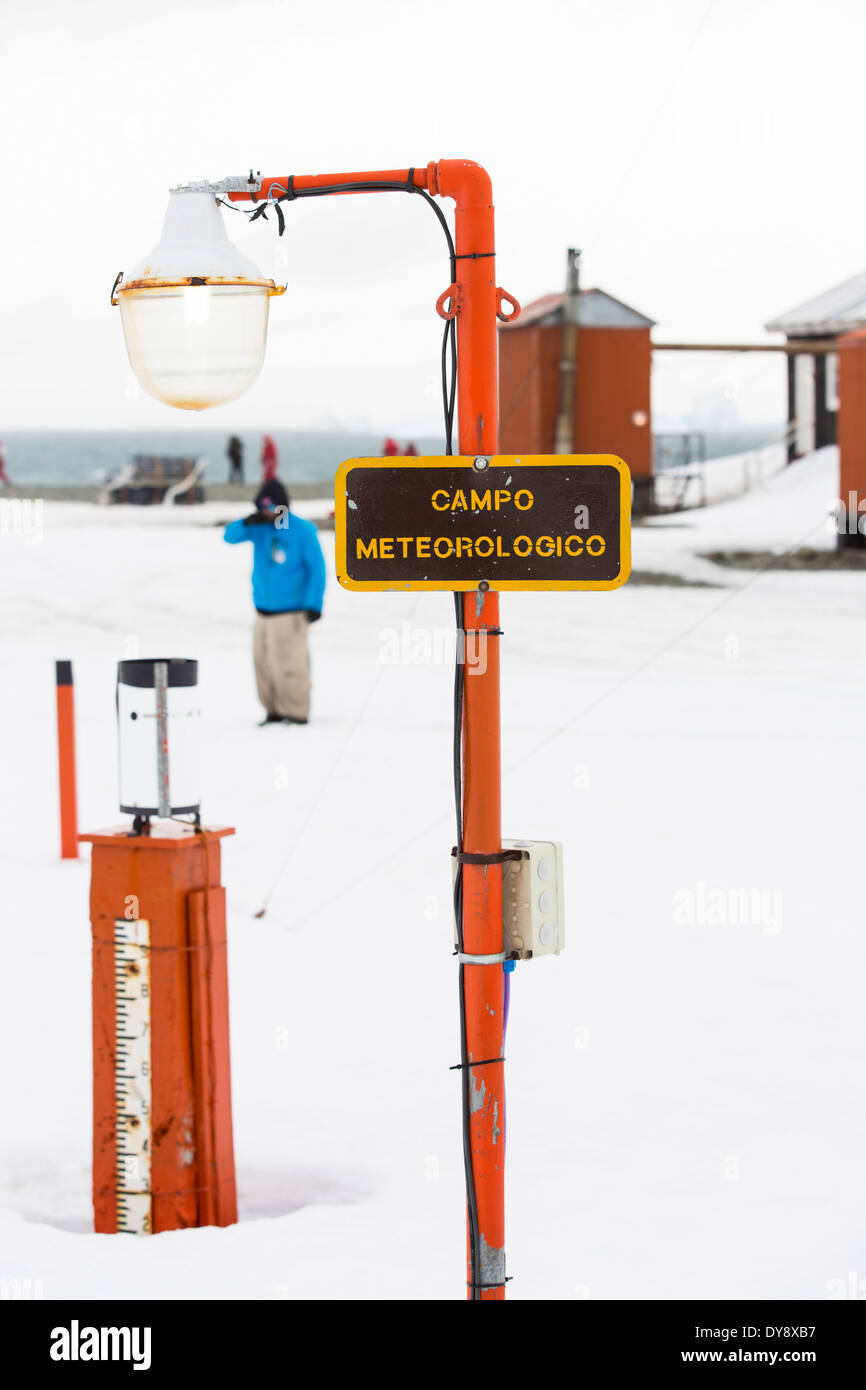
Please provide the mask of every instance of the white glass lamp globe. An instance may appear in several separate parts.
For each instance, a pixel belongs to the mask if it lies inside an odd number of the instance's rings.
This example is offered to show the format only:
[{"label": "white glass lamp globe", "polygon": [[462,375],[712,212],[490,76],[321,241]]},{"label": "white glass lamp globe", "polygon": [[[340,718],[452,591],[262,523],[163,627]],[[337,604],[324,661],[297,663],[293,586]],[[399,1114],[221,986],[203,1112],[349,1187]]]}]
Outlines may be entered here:
[{"label": "white glass lamp globe", "polygon": [[128,356],[138,382],[149,395],[179,409],[200,410],[239,398],[255,381],[261,369],[266,344],[270,295],[283,292],[228,240],[218,204],[211,192],[172,192],[159,243],[116,287]]}]

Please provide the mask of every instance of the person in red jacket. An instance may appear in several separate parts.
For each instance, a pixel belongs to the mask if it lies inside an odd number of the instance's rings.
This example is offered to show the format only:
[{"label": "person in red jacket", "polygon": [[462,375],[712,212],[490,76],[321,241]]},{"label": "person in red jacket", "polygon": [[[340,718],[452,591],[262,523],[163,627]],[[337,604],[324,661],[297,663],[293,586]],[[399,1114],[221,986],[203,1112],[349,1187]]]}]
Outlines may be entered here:
[{"label": "person in red jacket", "polygon": [[387,437],[382,446],[382,455],[385,457],[397,456],[399,453],[399,445],[393,438]]},{"label": "person in red jacket", "polygon": [[277,477],[278,457],[275,443],[271,435],[265,435],[261,454],[262,474],[262,482],[269,481]]},{"label": "person in red jacket", "polygon": [[0,442],[0,482],[5,486],[11,486],[11,480],[8,475],[6,469],[6,461],[2,442]]}]

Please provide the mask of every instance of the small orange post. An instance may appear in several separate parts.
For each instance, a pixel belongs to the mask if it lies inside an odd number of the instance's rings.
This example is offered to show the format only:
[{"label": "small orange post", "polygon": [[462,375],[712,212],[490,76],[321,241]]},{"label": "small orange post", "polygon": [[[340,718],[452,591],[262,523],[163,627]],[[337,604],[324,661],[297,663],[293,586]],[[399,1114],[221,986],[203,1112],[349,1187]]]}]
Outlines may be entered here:
[{"label": "small orange post", "polygon": [[[207,1225],[227,1226],[237,1220],[231,1108],[225,894],[220,884],[220,839],[234,830],[162,823],[151,833],[132,834],[128,827],[80,836],[92,845],[91,915],[93,939],[93,1199],[95,1232],[156,1232]],[[147,990],[130,988],[130,976],[145,975]],[[137,943],[125,955],[122,942]]]},{"label": "small orange post", "polygon": [[55,664],[58,749],[61,857],[65,859],[78,859],[77,797],[76,784],[74,692],[72,664],[69,660],[58,660]]}]

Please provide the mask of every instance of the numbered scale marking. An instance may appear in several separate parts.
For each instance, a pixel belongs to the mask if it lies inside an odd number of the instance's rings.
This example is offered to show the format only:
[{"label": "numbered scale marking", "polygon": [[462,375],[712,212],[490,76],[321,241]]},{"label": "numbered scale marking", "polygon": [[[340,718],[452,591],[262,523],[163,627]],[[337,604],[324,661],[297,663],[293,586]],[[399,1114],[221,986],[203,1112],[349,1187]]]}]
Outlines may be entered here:
[{"label": "numbered scale marking", "polygon": [[149,921],[116,919],[114,926],[116,1008],[115,1030],[116,1050],[115,1073],[117,1180],[117,1232],[150,1235],[152,1228],[151,1160],[152,1152],[150,940]]}]

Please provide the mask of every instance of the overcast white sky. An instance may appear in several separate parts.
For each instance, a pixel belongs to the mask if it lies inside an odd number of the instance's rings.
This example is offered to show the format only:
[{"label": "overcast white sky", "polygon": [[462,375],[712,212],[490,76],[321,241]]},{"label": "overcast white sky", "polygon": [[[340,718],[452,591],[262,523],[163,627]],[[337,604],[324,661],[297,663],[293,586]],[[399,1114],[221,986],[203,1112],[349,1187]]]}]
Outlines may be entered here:
[{"label": "overcast white sky", "polygon": [[[186,417],[144,397],[130,379],[117,311],[107,305],[114,274],[138,261],[157,239],[169,185],[258,168],[271,175],[419,165],[441,157],[475,158],[492,172],[497,210],[498,281],[524,302],[561,286],[567,245],[584,248],[584,283],[599,285],[658,320],[656,338],[755,339],[768,316],[866,267],[863,156],[866,9],[860,0],[481,0],[438,0],[437,4],[333,0],[137,0],[0,0],[0,137],[3,166],[0,352],[0,432],[12,428],[178,427],[364,427],[408,433],[438,430],[438,322],[432,306],[449,277],[441,231],[421,202],[384,195],[296,204],[281,244],[274,226],[230,215],[230,236],[290,291],[272,304],[270,344],[261,379],[247,398],[215,411]],[[780,409],[781,365],[775,358],[710,360],[699,368],[669,357],[657,368],[657,407],[687,410],[703,394],[753,420]]]}]

